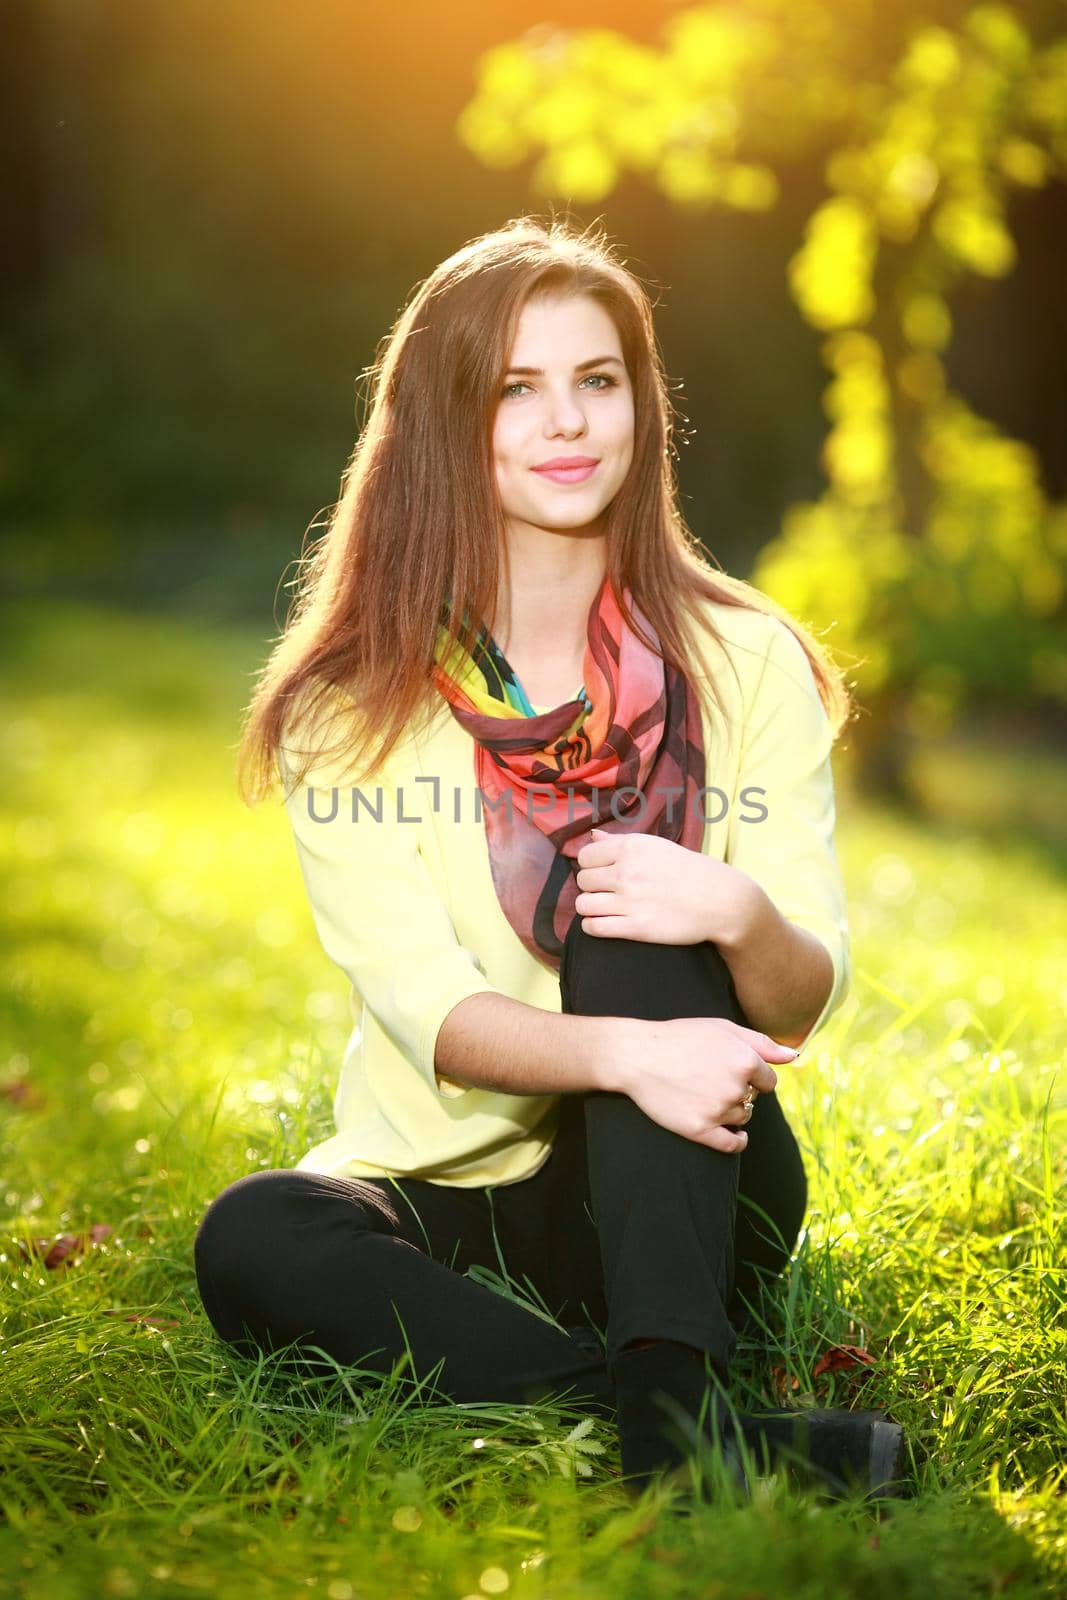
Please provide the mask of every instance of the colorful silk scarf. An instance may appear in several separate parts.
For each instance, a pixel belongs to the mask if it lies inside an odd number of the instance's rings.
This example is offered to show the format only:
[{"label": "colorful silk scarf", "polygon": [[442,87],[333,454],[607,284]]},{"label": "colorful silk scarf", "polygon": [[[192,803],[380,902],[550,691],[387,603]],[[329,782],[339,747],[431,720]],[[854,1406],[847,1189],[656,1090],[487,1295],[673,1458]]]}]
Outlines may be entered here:
[{"label": "colorful silk scarf", "polygon": [[[473,652],[449,645],[446,627],[440,625],[432,678],[459,723],[474,739],[474,761],[494,885],[503,911],[528,951],[558,973],[565,939],[575,913],[577,856],[594,826],[609,832],[657,834],[699,852],[705,826],[700,793],[705,783],[705,755],[699,700],[687,677],[667,666],[627,627],[606,575],[589,613],[584,686],[578,697],[538,716],[494,639],[480,627]],[[650,637],[659,638],[626,589],[623,598]]]}]

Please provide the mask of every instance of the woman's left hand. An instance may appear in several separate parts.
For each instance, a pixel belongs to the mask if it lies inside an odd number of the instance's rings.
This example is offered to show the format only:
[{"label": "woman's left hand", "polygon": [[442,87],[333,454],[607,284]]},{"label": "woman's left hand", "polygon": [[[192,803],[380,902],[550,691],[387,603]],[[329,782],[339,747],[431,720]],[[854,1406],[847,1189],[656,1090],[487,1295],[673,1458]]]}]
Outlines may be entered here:
[{"label": "woman's left hand", "polygon": [[659,836],[636,833],[619,835],[596,829],[578,854],[576,913],[581,917],[583,931],[595,936],[680,945],[735,938],[743,921],[748,890],[755,887],[750,879],[733,867]]}]

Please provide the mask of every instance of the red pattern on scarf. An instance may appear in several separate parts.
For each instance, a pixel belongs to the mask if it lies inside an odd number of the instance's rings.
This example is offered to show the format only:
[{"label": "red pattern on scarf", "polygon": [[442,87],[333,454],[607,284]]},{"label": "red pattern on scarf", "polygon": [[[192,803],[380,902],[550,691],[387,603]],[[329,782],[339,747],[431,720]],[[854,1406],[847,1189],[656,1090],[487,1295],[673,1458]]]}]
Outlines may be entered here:
[{"label": "red pattern on scarf", "polygon": [[[478,712],[464,690],[436,664],[432,676],[459,723],[473,736],[476,783],[483,794],[482,809],[493,881],[503,911],[528,951],[558,973],[564,940],[575,913],[577,856],[595,826],[611,834],[639,832],[664,837],[699,852],[705,827],[700,794],[705,784],[705,756],[699,698],[687,677],[667,665],[628,628],[606,576],[589,612],[584,684],[592,710],[576,699],[535,717],[494,717]],[[626,589],[624,599],[650,636],[659,638]]]}]

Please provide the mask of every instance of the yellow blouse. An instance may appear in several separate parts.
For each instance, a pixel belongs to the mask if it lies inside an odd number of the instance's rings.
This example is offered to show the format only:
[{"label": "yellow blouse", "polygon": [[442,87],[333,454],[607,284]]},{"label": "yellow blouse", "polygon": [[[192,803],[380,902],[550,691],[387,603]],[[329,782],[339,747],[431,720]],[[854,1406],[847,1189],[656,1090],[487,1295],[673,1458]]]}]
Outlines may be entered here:
[{"label": "yellow blouse", "polygon": [[[435,1042],[446,1016],[467,995],[494,991],[547,1011],[561,1011],[558,976],[530,955],[505,917],[495,893],[476,791],[472,742],[443,701],[429,729],[398,744],[372,781],[363,785],[349,766],[318,761],[285,801],[317,934],[327,954],[350,978],[353,1025],[341,1065],[334,1103],[335,1133],[303,1156],[298,1168],[338,1176],[409,1176],[467,1187],[514,1182],[534,1174],[550,1153],[561,1097],[512,1095],[464,1086],[434,1073]],[[830,726],[803,648],[777,617],[706,601],[738,676],[709,641],[691,677],[697,689],[711,673],[730,713],[727,728],[702,692],[707,782],[729,799],[705,798],[704,853],[738,867],[761,885],[784,917],[823,941],[833,961],[834,984],[809,1039],[844,1000],[851,980],[846,898],[833,840],[835,817]],[[278,758],[286,792],[292,786],[293,756],[308,734],[289,729]]]}]

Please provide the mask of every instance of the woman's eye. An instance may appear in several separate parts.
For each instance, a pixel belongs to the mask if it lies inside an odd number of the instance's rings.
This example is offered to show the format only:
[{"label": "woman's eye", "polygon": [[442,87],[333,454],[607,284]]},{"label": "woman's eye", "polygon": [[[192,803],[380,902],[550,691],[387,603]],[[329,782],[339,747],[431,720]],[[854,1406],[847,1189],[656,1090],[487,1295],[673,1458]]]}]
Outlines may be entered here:
[{"label": "woman's eye", "polygon": [[[605,373],[592,373],[583,379],[581,383],[588,383],[596,379],[597,387],[593,392],[600,392],[601,387],[608,388],[617,386],[617,379]],[[529,386],[525,382],[517,381],[504,386],[501,392],[502,398],[509,398],[514,392]]]}]

